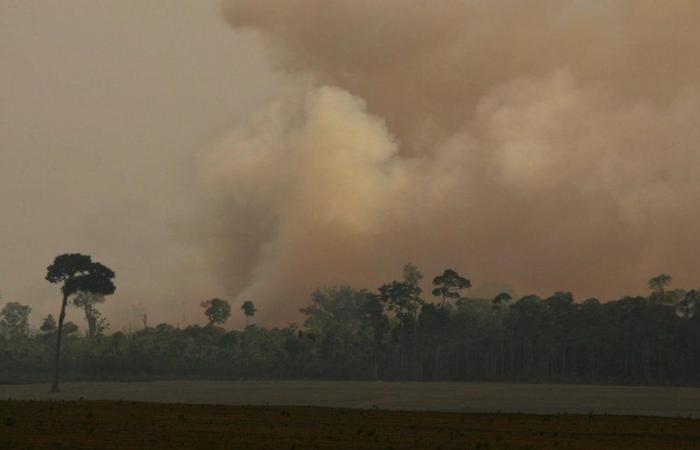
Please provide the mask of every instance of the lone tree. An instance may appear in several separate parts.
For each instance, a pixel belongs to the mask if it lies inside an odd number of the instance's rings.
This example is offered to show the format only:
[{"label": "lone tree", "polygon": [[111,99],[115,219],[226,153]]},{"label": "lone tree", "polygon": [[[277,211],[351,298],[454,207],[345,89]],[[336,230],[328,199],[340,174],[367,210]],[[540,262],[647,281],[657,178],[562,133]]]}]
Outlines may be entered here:
[{"label": "lone tree", "polygon": [[248,327],[250,318],[254,316],[257,310],[252,301],[246,301],[242,304],[241,308],[246,318],[246,327]]},{"label": "lone tree", "polygon": [[57,256],[52,264],[47,269],[46,280],[51,283],[61,285],[62,299],[57,331],[54,373],[51,392],[59,392],[58,384],[59,372],[60,354],[66,307],[69,299],[80,292],[96,294],[101,296],[112,295],[116,289],[113,281],[115,274],[111,269],[97,262],[93,262],[89,255],[75,254],[65,254]]},{"label": "lone tree", "polygon": [[459,291],[463,289],[472,287],[469,279],[461,276],[455,271],[451,269],[446,269],[443,274],[434,278],[433,283],[435,287],[432,292],[433,296],[442,298],[442,304],[444,305],[447,299],[456,299],[460,297]]},{"label": "lone tree", "polygon": [[214,298],[209,300],[201,302],[201,306],[205,308],[205,314],[208,320],[208,326],[213,326],[216,324],[222,324],[226,322],[230,316],[231,308],[228,301],[217,298]]}]

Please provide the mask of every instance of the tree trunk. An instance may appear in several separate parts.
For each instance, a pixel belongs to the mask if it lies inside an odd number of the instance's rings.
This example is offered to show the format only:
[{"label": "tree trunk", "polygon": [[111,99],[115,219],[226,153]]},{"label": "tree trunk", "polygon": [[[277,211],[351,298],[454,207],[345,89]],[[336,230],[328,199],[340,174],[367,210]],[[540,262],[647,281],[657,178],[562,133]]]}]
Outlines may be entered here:
[{"label": "tree trunk", "polygon": [[84,307],[86,318],[88,325],[88,337],[93,338],[96,333],[96,320],[93,315],[91,311],[91,307],[86,303]]},{"label": "tree trunk", "polygon": [[61,347],[63,326],[65,317],[65,311],[67,303],[68,297],[65,293],[63,296],[61,310],[59,318],[57,333],[56,348],[54,368],[54,375],[51,390],[52,393],[60,392],[58,385],[59,371],[60,355],[60,351]]}]

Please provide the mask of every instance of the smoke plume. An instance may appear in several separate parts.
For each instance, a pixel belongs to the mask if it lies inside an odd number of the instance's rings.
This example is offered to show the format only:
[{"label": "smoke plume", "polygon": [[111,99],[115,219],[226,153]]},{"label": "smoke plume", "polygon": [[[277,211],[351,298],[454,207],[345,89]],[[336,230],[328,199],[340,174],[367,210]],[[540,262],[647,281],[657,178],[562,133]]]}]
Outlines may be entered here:
[{"label": "smoke plume", "polygon": [[690,288],[697,284],[700,210],[700,26],[700,3],[693,0],[526,1],[447,0],[439,2],[423,0],[227,0],[223,14],[235,30],[254,30],[262,37],[277,68],[288,75],[289,93],[230,134],[224,143],[201,154],[201,172],[215,226],[206,232],[219,275],[240,298],[257,301],[262,314],[278,320],[297,310],[314,287],[342,282],[370,288],[399,276],[402,263],[412,261],[430,277],[449,266],[470,277],[477,286],[510,282],[521,292],[547,293],[569,288],[578,296],[608,297],[642,290],[645,279],[663,270]]}]

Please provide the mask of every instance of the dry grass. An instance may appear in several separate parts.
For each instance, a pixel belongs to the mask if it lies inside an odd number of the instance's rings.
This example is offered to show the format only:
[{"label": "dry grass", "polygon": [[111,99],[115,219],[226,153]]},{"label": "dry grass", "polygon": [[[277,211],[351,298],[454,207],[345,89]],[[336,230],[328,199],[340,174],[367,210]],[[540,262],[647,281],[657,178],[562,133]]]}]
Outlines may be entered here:
[{"label": "dry grass", "polygon": [[2,401],[0,405],[0,448],[61,448],[68,449],[91,448],[147,448],[310,449],[573,449],[608,448],[627,449],[700,448],[700,420],[690,419],[619,416],[570,415],[478,414],[341,409],[305,407],[261,407],[138,403],[118,401]]}]

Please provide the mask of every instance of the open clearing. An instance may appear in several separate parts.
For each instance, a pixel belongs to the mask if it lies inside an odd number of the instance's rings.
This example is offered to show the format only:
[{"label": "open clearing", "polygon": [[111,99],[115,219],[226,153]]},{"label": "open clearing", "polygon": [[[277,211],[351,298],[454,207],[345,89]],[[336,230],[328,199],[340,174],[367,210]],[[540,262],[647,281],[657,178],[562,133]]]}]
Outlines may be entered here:
[{"label": "open clearing", "polygon": [[542,384],[386,382],[288,381],[158,381],[121,383],[94,382],[64,383],[60,394],[49,395],[47,384],[19,385],[0,385],[0,399],[41,400],[111,400],[198,404],[306,406],[393,410],[413,410],[455,412],[499,412],[542,414],[610,414],[700,418],[700,388],[692,388]]},{"label": "open clearing", "polygon": [[92,401],[53,402],[41,401],[1,401],[0,406],[0,448],[61,448],[68,449],[91,448],[152,448],[303,449],[538,449],[546,448],[571,449],[609,448],[628,449],[700,448],[700,421],[693,419],[655,418],[651,417],[565,415],[553,416],[514,414],[473,414],[318,408],[308,407],[195,405]]}]

